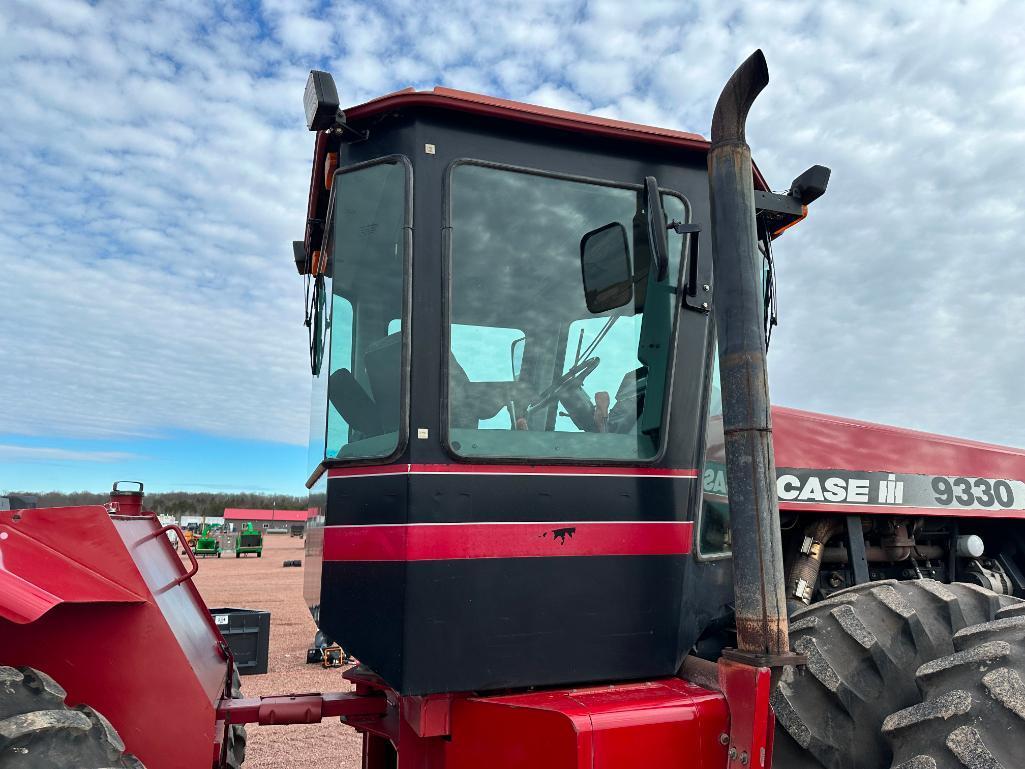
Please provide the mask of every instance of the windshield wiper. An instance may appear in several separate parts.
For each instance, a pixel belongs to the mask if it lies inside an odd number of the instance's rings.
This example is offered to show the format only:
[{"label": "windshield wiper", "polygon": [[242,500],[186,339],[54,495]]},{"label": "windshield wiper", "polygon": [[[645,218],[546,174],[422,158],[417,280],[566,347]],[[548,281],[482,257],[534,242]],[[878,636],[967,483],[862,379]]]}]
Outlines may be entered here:
[{"label": "windshield wiper", "polygon": [[580,352],[580,342],[582,342],[582,334],[578,343],[576,356],[574,362],[574,366],[582,360],[590,357],[615,323],[621,316],[616,315],[609,317],[602,328],[583,353]]}]

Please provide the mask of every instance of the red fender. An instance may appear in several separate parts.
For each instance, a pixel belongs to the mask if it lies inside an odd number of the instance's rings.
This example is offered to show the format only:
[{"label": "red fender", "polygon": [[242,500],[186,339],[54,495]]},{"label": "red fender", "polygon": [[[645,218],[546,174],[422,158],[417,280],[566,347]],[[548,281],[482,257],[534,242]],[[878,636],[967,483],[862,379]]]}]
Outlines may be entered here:
[{"label": "red fender", "polygon": [[[101,506],[19,510],[0,512],[0,618],[19,624],[33,622],[61,603],[140,603],[145,600],[145,588],[130,558],[118,541],[106,510]],[[61,531],[64,547],[58,549],[56,542],[49,542],[46,531]],[[97,564],[97,552],[103,552],[104,563]],[[74,552],[68,552],[67,542],[75,543]],[[79,560],[78,553],[89,554],[91,558]],[[53,526],[39,526],[48,522]]]}]

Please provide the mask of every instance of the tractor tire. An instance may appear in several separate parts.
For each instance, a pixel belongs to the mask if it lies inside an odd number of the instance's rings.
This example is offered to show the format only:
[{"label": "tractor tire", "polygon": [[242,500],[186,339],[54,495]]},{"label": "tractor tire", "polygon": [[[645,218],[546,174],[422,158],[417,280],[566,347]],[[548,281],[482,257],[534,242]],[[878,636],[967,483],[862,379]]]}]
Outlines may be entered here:
[{"label": "tractor tire", "polygon": [[922,693],[921,702],[891,715],[884,722],[883,731],[893,751],[893,767],[900,769],[1014,769],[1021,766],[1025,750],[1025,605],[1016,605],[999,612],[996,620],[960,630],[954,637],[954,653],[926,663],[917,669],[917,680]]},{"label": "tractor tire", "polygon": [[137,758],[124,752],[125,745],[109,722],[98,712],[86,706],[69,707],[65,704],[66,692],[49,676],[35,669],[0,666],[0,769],[145,769]]},{"label": "tractor tire", "polygon": [[[240,769],[245,758],[247,741],[246,729],[244,725],[232,725],[228,736],[227,757],[226,766],[230,769]],[[232,689],[231,693],[233,699],[241,698],[241,681],[237,667],[233,671]]]},{"label": "tractor tire", "polygon": [[869,583],[834,593],[826,599],[794,613],[790,621],[791,650],[808,656],[806,669],[785,668],[771,699],[777,719],[774,766],[780,769],[883,769],[890,766],[891,752],[880,730],[888,715],[921,700],[913,672],[926,662],[953,651],[953,635],[961,629],[993,619],[1003,607],[1020,601],[968,584],[945,584],[926,579],[906,581],[891,580]]}]

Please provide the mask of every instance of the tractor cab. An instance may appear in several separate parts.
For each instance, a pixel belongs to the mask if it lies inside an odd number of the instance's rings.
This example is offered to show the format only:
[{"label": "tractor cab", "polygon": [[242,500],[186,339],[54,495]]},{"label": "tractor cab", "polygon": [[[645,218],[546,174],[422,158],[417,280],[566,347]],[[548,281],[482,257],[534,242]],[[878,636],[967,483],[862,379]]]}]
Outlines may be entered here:
[{"label": "tractor cab", "polygon": [[[403,91],[340,112],[331,76],[314,71],[305,92],[308,124],[316,138],[305,238],[294,244],[296,267],[305,276],[313,392],[308,485],[314,517],[308,530],[305,595],[321,629],[401,693],[496,689],[650,677],[674,673],[708,626],[726,617],[732,597],[729,564],[693,553],[713,367],[712,286],[706,141],[698,135],[579,115],[439,88],[429,92]],[[766,250],[774,233],[804,216],[804,204],[794,196],[764,194],[760,232]]]}]

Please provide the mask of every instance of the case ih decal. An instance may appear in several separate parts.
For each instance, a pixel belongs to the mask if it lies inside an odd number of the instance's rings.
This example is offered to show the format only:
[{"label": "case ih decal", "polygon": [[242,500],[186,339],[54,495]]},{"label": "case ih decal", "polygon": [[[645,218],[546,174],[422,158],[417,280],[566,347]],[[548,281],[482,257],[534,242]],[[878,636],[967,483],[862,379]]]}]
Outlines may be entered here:
[{"label": "case ih decal", "polygon": [[[1025,482],[1010,479],[834,470],[779,468],[777,472],[777,497],[783,506],[855,505],[862,507],[885,507],[925,509],[939,513],[943,511],[975,511],[982,514],[1025,511]],[[703,474],[703,487],[707,495],[726,496],[725,467],[719,463],[709,463]]]}]

